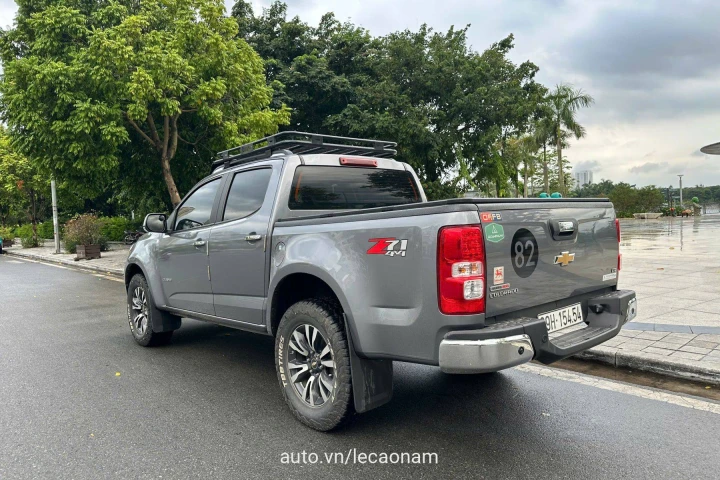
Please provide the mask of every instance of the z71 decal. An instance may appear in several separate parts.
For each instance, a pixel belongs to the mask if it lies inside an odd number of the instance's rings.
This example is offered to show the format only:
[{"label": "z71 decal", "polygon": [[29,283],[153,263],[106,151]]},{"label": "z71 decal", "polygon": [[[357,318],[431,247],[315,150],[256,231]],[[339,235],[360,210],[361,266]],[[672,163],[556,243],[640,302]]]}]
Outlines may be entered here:
[{"label": "z71 decal", "polygon": [[387,238],[375,238],[369,239],[369,242],[375,242],[375,244],[367,250],[367,254],[385,255],[392,256],[401,256],[405,258],[406,254],[408,239],[399,239],[392,237]]}]

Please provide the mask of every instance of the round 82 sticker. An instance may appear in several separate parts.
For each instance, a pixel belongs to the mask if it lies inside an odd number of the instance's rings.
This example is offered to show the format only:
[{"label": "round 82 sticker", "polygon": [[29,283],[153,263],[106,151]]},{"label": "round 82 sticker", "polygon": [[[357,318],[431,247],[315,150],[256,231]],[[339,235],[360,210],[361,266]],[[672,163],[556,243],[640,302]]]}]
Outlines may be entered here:
[{"label": "round 82 sticker", "polygon": [[512,238],[511,247],[511,256],[513,268],[516,274],[522,278],[527,278],[533,273],[537,265],[539,253],[538,244],[533,234],[525,228],[518,229]]}]

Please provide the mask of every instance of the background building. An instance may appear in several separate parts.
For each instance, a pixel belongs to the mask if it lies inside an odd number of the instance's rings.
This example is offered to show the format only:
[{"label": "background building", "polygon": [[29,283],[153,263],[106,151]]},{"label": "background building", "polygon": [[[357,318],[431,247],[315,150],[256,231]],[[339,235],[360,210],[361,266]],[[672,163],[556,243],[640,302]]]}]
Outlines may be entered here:
[{"label": "background building", "polygon": [[588,170],[586,171],[578,171],[574,172],[575,188],[581,188],[589,184],[593,184],[593,172]]}]

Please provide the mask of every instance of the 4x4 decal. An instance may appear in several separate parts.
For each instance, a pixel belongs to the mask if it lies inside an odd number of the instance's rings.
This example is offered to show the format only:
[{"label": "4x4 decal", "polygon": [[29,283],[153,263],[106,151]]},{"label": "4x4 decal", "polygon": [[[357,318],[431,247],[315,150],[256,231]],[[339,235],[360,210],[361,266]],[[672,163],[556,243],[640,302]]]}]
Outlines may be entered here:
[{"label": "4x4 decal", "polygon": [[399,239],[392,237],[387,238],[375,238],[369,239],[369,242],[375,242],[375,244],[367,250],[367,254],[385,255],[392,256],[398,255],[404,257],[406,256],[408,239]]}]

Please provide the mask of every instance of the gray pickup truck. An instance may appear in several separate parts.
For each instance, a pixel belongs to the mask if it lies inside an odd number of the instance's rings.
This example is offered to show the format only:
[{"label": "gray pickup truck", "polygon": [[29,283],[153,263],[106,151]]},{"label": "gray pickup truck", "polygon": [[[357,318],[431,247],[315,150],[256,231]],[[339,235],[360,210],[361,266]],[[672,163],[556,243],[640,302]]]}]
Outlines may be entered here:
[{"label": "gray pickup truck", "polygon": [[634,291],[618,290],[620,228],[611,203],[605,199],[458,199],[428,202],[412,167],[393,160],[395,143],[286,132],[223,152],[213,166],[213,172],[194,187],[171,214],[149,214],[144,221],[147,233],[131,248],[125,270],[128,321],[135,340],[143,347],[167,343],[184,316],[275,337],[276,372],[286,403],[298,420],[317,430],[331,430],[352,412],[363,412],[388,402],[392,396],[393,360],[439,366],[445,373],[488,373],[536,360],[548,364],[582,351],[614,336],[637,313]]}]

